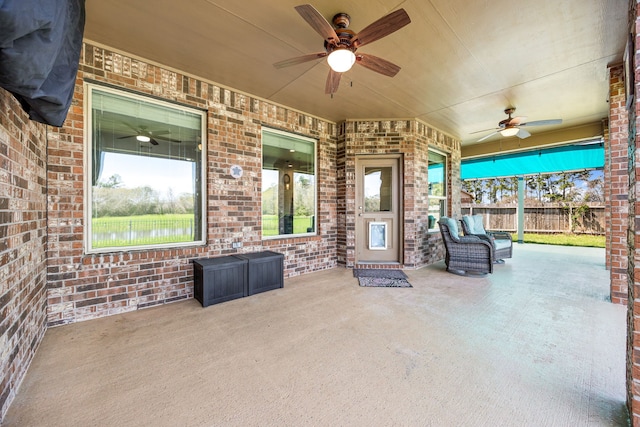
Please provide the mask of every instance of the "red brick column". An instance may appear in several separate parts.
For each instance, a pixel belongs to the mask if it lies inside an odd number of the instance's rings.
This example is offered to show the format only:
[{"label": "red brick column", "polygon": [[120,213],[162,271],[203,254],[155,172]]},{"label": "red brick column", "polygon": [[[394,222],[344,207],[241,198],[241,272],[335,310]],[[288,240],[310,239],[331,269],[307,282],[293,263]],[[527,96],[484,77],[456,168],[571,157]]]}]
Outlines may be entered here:
[{"label": "red brick column", "polygon": [[605,207],[604,217],[605,245],[605,266],[608,271],[611,267],[611,211],[610,207],[611,193],[611,177],[610,144],[609,123],[608,119],[603,119],[603,131],[604,153],[605,158],[604,167],[604,177],[603,192]]},{"label": "red brick column", "polygon": [[628,194],[629,190],[628,161],[628,114],[626,108],[626,99],[624,83],[624,68],[622,63],[609,68],[609,109],[608,154],[605,161],[606,205],[607,228],[606,232],[607,248],[607,266],[610,270],[610,295],[613,303],[622,304],[627,304],[628,282],[628,254],[627,235],[629,212]]},{"label": "red brick column", "polygon": [[636,85],[639,80],[638,66],[638,48],[640,44],[638,37],[638,27],[640,23],[636,1],[630,1],[629,27],[635,41],[635,46],[633,58],[633,73],[636,77],[633,92],[634,96],[628,112],[629,148],[628,152],[629,168],[629,223],[628,234],[630,238],[628,244],[628,273],[629,279],[627,323],[627,404],[631,420],[631,426],[640,427],[640,300],[636,297],[640,295],[640,269],[636,266],[640,266],[639,257],[636,253],[636,243],[639,239],[640,226],[635,225],[640,221],[640,205],[637,201],[640,167],[639,155],[636,150],[638,139],[637,133],[638,123],[638,102],[636,102],[639,92]]},{"label": "red brick column", "polygon": [[[636,241],[639,237],[638,232],[640,228],[636,226],[636,222],[640,220],[640,206],[637,202],[636,195],[638,191],[637,186],[640,182],[635,175],[640,174],[638,155],[635,148],[637,139],[630,138],[629,142],[634,145],[630,148],[629,160],[633,162],[629,172],[630,184],[629,198],[630,214],[629,235],[635,237],[629,241],[629,276],[627,326],[627,401],[632,427],[640,427],[640,298],[640,268],[640,263],[636,254]],[[629,116],[630,124],[629,128],[633,136],[637,127],[636,111],[637,103],[634,102]]]}]

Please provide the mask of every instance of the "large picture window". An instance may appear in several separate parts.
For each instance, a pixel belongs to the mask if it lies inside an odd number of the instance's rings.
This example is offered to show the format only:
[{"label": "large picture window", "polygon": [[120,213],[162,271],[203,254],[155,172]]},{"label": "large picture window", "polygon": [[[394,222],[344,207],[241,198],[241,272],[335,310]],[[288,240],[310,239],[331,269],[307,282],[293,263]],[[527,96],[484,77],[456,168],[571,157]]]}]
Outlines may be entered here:
[{"label": "large picture window", "polygon": [[428,164],[428,185],[429,221],[429,229],[433,230],[437,229],[437,221],[442,217],[447,215],[447,183],[446,179],[447,175],[447,159],[446,155],[430,150]]},{"label": "large picture window", "polygon": [[264,130],[262,134],[263,163],[262,170],[262,230],[264,238],[288,235],[297,235],[314,234],[316,230],[316,170],[315,165],[316,153],[314,140],[295,135],[273,130]]},{"label": "large picture window", "polygon": [[88,196],[87,211],[86,246],[88,252],[97,252],[150,247],[171,247],[204,243],[203,202],[204,177],[203,156],[205,114],[201,111],[99,86],[87,85],[88,108],[87,115],[87,192]]}]

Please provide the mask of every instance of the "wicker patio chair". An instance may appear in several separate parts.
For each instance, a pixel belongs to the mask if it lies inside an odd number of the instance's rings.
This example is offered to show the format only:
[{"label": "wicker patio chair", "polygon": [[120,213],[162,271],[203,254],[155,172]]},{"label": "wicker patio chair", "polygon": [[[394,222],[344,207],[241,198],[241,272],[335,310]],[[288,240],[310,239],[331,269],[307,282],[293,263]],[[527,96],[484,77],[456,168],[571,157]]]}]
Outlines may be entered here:
[{"label": "wicker patio chair", "polygon": [[457,274],[466,275],[474,275],[492,273],[493,269],[494,260],[493,256],[494,252],[492,245],[487,241],[475,236],[459,236],[457,221],[451,218],[445,217],[441,217],[438,223],[443,239],[446,251],[445,263],[447,267],[447,271]]},{"label": "wicker patio chair", "polygon": [[497,263],[504,263],[504,258],[512,258],[513,245],[512,238],[510,234],[506,232],[490,232],[486,231],[483,225],[483,219],[482,215],[477,214],[475,215],[464,215],[460,221],[463,233],[466,236],[476,236],[491,243],[494,249],[494,258]]}]

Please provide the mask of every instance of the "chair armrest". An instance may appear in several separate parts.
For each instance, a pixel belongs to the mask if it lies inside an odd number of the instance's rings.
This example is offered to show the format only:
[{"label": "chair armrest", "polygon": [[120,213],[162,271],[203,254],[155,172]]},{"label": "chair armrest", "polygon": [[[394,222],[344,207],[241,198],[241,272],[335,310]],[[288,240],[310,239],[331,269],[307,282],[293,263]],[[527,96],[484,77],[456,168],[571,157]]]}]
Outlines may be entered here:
[{"label": "chair armrest", "polygon": [[493,241],[494,239],[492,235],[482,234],[472,234],[472,236],[476,236],[482,240],[487,242],[493,245]]},{"label": "chair armrest", "polygon": [[492,232],[488,232],[488,234],[496,239],[505,239],[512,240],[512,237],[510,233],[506,232],[499,231],[496,231]]},{"label": "chair armrest", "polygon": [[489,262],[493,262],[494,258],[494,252],[493,245],[488,241],[474,235],[470,235],[466,236],[460,236],[458,241],[448,247],[448,250],[452,256],[458,256],[466,259],[470,257],[474,258],[483,257]]}]

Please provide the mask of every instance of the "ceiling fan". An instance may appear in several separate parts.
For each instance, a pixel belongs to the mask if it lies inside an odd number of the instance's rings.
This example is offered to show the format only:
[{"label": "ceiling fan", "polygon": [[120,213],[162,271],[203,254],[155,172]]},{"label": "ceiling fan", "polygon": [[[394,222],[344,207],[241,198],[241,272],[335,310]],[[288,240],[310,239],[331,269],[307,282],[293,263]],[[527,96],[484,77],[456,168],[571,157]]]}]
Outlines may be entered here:
[{"label": "ceiling fan", "polygon": [[131,129],[131,130],[136,133],[119,137],[117,138],[120,139],[131,138],[135,137],[137,141],[145,143],[148,142],[153,145],[160,145],[156,139],[160,139],[171,142],[177,143],[181,143],[182,141],[162,136],[171,132],[169,130],[151,131],[147,129],[147,126],[142,126],[142,125],[137,128],[127,123],[123,122],[124,125]]},{"label": "ceiling fan", "polygon": [[357,33],[347,28],[350,22],[350,16],[345,13],[337,13],[332,20],[334,27],[310,4],[295,6],[296,10],[309,25],[325,39],[323,51],[292,58],[275,63],[277,69],[327,57],[330,68],[325,87],[325,94],[332,94],[337,91],[342,73],[348,71],[355,62],[373,71],[391,77],[395,76],[400,70],[399,66],[381,58],[367,54],[356,53],[358,48],[393,33],[411,22],[409,17],[404,9],[399,9],[377,20]]},{"label": "ceiling fan", "polygon": [[481,142],[498,133],[505,137],[516,136],[521,139],[527,138],[532,135],[527,130],[520,128],[524,126],[530,127],[530,126],[553,125],[562,123],[562,119],[552,119],[527,122],[527,117],[510,117],[515,111],[515,107],[509,107],[504,110],[504,113],[508,115],[508,118],[503,120],[498,123],[498,127],[496,128],[473,132],[471,133],[476,133],[485,132],[489,130],[493,130],[495,131],[481,138],[476,142]]}]

